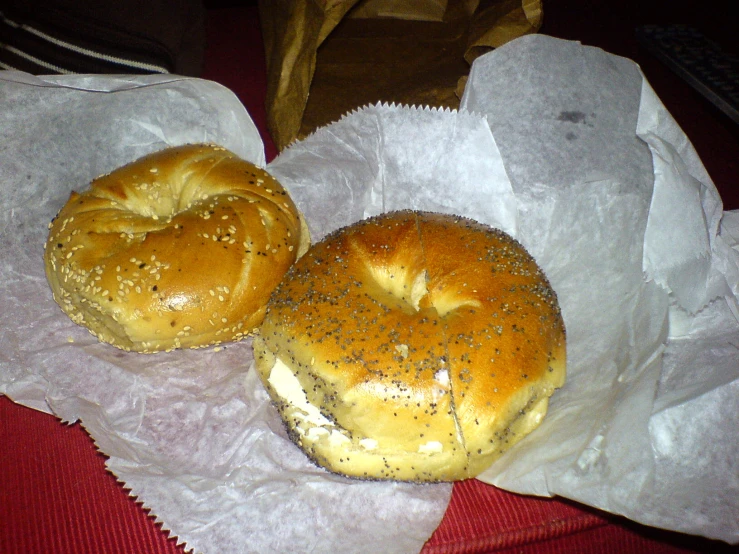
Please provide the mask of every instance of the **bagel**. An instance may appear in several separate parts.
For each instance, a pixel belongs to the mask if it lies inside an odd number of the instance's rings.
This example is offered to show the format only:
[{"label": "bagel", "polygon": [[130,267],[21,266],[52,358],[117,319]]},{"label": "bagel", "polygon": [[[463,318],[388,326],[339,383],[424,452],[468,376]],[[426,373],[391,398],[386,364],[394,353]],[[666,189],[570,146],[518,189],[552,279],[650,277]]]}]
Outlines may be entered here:
[{"label": "bagel", "polygon": [[240,339],[248,335],[261,323],[269,296],[291,264],[309,247],[309,237],[304,221],[285,189],[263,170],[216,145],[186,145],[157,151],[92,181],[88,191],[78,195],[75,191],[50,225],[44,256],[46,275],[55,300],[73,321],[88,328],[100,340],[125,350],[148,353],[179,348],[196,348]]},{"label": "bagel", "polygon": [[506,450],[539,425],[547,410],[549,396],[565,382],[566,332],[555,292],[531,256],[509,235],[466,218],[425,212],[401,211],[374,217],[336,231],[314,246],[289,270],[270,298],[264,321],[253,341],[257,370],[292,439],[315,463],[335,473],[358,478],[427,482],[460,480],[477,476]]}]

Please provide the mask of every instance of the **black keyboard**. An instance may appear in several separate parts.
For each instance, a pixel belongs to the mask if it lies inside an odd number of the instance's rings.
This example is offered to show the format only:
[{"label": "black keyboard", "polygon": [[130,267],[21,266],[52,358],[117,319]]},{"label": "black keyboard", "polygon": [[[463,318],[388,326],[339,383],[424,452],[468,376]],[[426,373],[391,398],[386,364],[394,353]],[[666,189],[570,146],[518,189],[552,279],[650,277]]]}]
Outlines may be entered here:
[{"label": "black keyboard", "polygon": [[734,121],[739,124],[739,58],[726,52],[717,44],[689,25],[671,24],[669,25],[645,25],[637,28],[637,37],[640,43]]}]

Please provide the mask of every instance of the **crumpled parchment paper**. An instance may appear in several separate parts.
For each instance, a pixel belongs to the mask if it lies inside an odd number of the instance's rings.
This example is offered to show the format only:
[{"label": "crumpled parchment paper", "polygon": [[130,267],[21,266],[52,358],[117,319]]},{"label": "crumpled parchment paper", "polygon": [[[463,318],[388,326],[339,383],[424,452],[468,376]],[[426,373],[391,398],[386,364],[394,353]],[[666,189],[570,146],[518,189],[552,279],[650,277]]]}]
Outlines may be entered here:
[{"label": "crumpled parchment paper", "polygon": [[[503,156],[523,213],[520,238],[545,267],[560,297],[568,331],[568,385],[555,397],[540,436],[512,451],[486,473],[483,479],[517,492],[566,496],[646,524],[739,542],[739,471],[736,464],[739,442],[736,426],[739,407],[739,327],[737,323],[739,288],[736,213],[723,214],[720,197],[689,141],[632,62],[576,43],[539,36],[523,38],[474,66],[461,108],[486,114]],[[504,87],[489,88],[489,83],[507,83]]]},{"label": "crumpled parchment paper", "polygon": [[739,472],[736,465],[739,437],[735,431],[739,409],[739,361],[737,212],[724,213],[719,195],[688,140],[647,83],[636,64],[595,48],[536,34],[515,40],[474,62],[459,113],[385,105],[367,106],[285,150],[269,168],[289,188],[302,209],[313,215],[314,236],[378,212],[407,207],[462,214],[507,230],[520,240],[543,267],[558,294],[568,332],[568,383],[553,396],[545,423],[478,478],[514,492],[571,498],[646,524],[735,542],[739,541]]}]

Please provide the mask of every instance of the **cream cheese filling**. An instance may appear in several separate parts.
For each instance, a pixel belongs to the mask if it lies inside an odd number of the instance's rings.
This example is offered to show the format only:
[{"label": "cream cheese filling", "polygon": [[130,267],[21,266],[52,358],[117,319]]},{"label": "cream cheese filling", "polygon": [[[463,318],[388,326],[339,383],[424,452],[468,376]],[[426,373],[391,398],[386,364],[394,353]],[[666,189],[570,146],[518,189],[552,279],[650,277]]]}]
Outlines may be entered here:
[{"label": "cream cheese filling", "polygon": [[335,427],[334,423],[324,416],[319,409],[309,402],[306,394],[293,372],[277,357],[275,363],[270,373],[268,381],[276,393],[280,397],[302,413],[296,415],[313,427]]},{"label": "cream cheese filling", "polygon": [[432,440],[418,446],[418,453],[427,454],[439,453],[443,452],[443,446],[441,442]]},{"label": "cream cheese filling", "polygon": [[[322,414],[318,408],[309,402],[306,394],[297,378],[287,365],[277,357],[267,380],[277,395],[295,409],[289,416],[301,419],[305,426],[296,426],[296,430],[304,437],[309,440],[314,441],[327,437],[332,446],[336,446],[352,442],[344,430],[338,427],[330,420]],[[433,454],[443,452],[443,444],[438,441],[432,440],[418,446],[418,452],[422,454]],[[379,445],[378,441],[369,437],[358,440],[358,444],[365,450],[371,451],[377,449]],[[436,377],[443,385],[448,385],[448,374],[446,370],[440,370]]]},{"label": "cream cheese filling", "polygon": [[[270,372],[268,381],[277,395],[294,408],[294,412],[289,415],[299,418],[304,422],[304,426],[297,426],[296,430],[304,437],[311,441],[315,441],[327,436],[332,447],[351,442],[345,431],[339,428],[330,420],[323,415],[317,407],[310,403],[305,392],[297,378],[285,363],[276,357],[275,363]],[[377,442],[373,439],[361,439],[358,444],[367,450],[377,449]]]}]

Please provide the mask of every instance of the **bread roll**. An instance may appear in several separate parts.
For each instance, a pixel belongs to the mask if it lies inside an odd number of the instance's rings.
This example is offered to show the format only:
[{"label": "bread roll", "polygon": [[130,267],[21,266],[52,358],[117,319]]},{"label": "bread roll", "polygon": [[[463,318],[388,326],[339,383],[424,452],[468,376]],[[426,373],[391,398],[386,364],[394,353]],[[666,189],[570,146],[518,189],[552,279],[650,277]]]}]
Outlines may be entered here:
[{"label": "bread roll", "polygon": [[336,473],[360,478],[431,482],[459,480],[477,476],[506,450],[539,425],[546,412],[550,395],[564,383],[566,354],[564,326],[556,296],[539,267],[521,245],[504,233],[465,218],[431,213],[403,211],[378,216],[337,231],[315,245],[289,271],[271,297],[263,324],[254,342],[257,369],[286,426],[291,439],[316,463]]},{"label": "bread roll", "polygon": [[122,349],[146,353],[189,347],[200,347],[239,339],[251,333],[261,322],[269,296],[288,268],[309,245],[307,227],[286,191],[268,173],[221,147],[210,145],[188,145],[165,149],[135,161],[93,181],[87,191],[79,195],[74,191],[51,225],[45,251],[46,274],[56,302],[77,323],[85,326],[100,339]]}]

